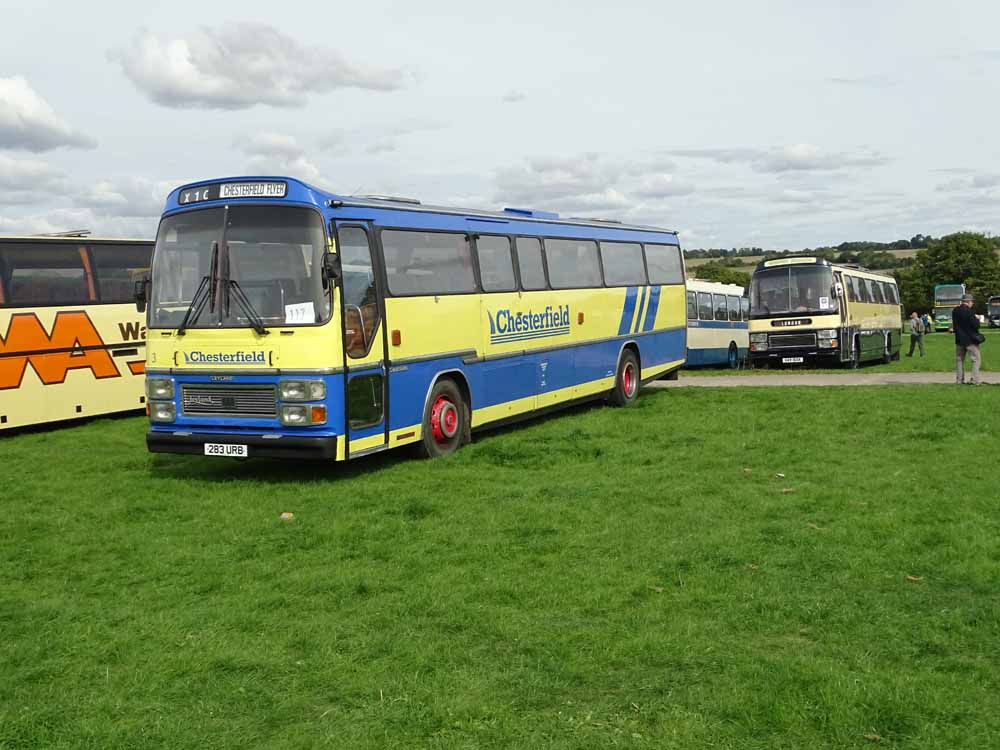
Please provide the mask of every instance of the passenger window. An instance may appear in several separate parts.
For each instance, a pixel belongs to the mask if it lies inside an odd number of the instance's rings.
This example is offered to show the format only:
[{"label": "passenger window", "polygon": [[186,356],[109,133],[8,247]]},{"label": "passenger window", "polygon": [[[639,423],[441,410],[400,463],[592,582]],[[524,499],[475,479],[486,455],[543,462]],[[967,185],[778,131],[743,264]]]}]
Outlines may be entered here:
[{"label": "passenger window", "polygon": [[349,424],[352,429],[357,429],[374,426],[381,423],[383,418],[383,376],[378,374],[354,376],[348,383],[347,394]]},{"label": "passenger window", "polygon": [[714,317],[713,313],[712,296],[710,293],[698,292],[698,303],[699,319],[711,321]]},{"label": "passenger window", "polygon": [[750,308],[750,303],[749,298],[745,297],[740,297],[740,307],[742,318],[744,322],[749,320]]},{"label": "passenger window", "polygon": [[889,284],[886,285],[888,296],[888,300],[891,304],[898,305],[899,303],[898,290],[895,284]]},{"label": "passenger window", "polygon": [[726,297],[725,295],[713,294],[714,306],[714,316],[716,321],[724,321],[728,320]]},{"label": "passenger window", "polygon": [[649,279],[650,284],[679,284],[684,282],[682,261],[679,247],[674,245],[664,245],[648,244],[644,246]]},{"label": "passenger window", "polygon": [[871,282],[872,285],[873,297],[875,304],[884,304],[885,302],[882,290],[882,286],[881,282],[876,281]]},{"label": "passenger window", "polygon": [[99,300],[104,303],[125,303],[132,302],[134,297],[135,282],[150,272],[152,247],[140,245],[92,244],[89,248],[95,271]]},{"label": "passenger window", "polygon": [[392,294],[409,296],[453,294],[474,292],[476,287],[472,264],[471,250],[467,236],[461,233],[384,230],[381,235],[389,289]]},{"label": "passenger window", "polygon": [[869,282],[867,279],[858,279],[859,287],[859,301],[863,303],[872,303],[872,296],[870,291]]},{"label": "passenger window", "polygon": [[694,292],[687,292],[687,318],[690,320],[696,320],[698,317],[698,309],[696,293]]},{"label": "passenger window", "polygon": [[544,243],[550,283],[554,289],[587,288],[598,287],[602,285],[596,242],[587,240],[546,239]]},{"label": "passenger window", "polygon": [[728,296],[727,300],[728,304],[729,316],[729,321],[739,321],[740,317],[739,298],[735,296]]},{"label": "passenger window", "polygon": [[633,243],[601,242],[601,256],[604,272],[605,284],[610,286],[646,285],[646,278],[641,245]]},{"label": "passenger window", "polygon": [[546,282],[542,256],[540,240],[533,238],[517,237],[516,242],[517,256],[522,288],[527,291],[546,289]]},{"label": "passenger window", "polygon": [[509,238],[500,236],[477,236],[476,241],[476,247],[483,290],[489,292],[514,291],[516,288],[510,242]]},{"label": "passenger window", "polygon": [[375,277],[367,233],[360,227],[343,226],[338,228],[339,250],[343,277],[342,284],[345,315],[344,328],[345,342],[348,355],[352,357],[361,357],[367,353],[375,336],[380,320]]},{"label": "passenger window", "polygon": [[0,258],[5,275],[3,285],[6,291],[6,306],[52,306],[83,303],[96,301],[93,278],[89,271],[89,261],[85,247],[73,245],[55,246],[29,243],[7,244],[0,251]]},{"label": "passenger window", "polygon": [[857,282],[856,277],[846,276],[846,291],[849,302],[854,302],[858,301]]}]

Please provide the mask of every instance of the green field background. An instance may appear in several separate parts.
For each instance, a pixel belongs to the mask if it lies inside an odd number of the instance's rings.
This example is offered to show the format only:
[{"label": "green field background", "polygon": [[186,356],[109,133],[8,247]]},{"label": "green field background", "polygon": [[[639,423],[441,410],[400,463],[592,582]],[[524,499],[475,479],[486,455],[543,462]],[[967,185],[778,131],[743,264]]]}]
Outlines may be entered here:
[{"label": "green field background", "polygon": [[424,463],[398,453],[345,467],[148,455],[142,418],[113,419],[1,438],[0,453],[5,479],[0,497],[0,748],[768,748],[984,748],[1000,746],[1000,514],[997,477],[987,458],[1000,450],[1000,388],[879,387],[646,391],[634,408],[587,407],[482,436],[453,457]]}]

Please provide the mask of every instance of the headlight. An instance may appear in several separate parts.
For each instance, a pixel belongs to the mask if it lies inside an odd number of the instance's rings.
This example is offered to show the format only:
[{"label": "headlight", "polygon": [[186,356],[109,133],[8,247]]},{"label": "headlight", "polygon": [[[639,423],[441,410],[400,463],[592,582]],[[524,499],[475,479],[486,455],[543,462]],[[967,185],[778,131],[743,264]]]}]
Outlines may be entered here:
[{"label": "headlight", "polygon": [[818,344],[819,348],[835,348],[839,345],[836,339],[824,339],[818,339]]},{"label": "headlight", "polygon": [[146,383],[147,395],[150,400],[169,400],[174,398],[174,381],[170,379],[158,378],[147,378]]},{"label": "headlight", "polygon": [[280,414],[281,424],[288,426],[300,426],[322,424],[326,422],[327,416],[326,407],[321,405],[282,405]]},{"label": "headlight", "polygon": [[754,333],[750,335],[750,341],[756,343],[766,343],[768,334],[766,333]]},{"label": "headlight", "polygon": [[318,380],[286,380],[279,383],[279,392],[281,401],[312,401],[325,399],[326,395],[326,386],[324,381]]},{"label": "headlight", "polygon": [[765,343],[751,343],[750,346],[751,351],[758,352],[767,351],[769,346]]},{"label": "headlight", "polygon": [[833,339],[837,337],[837,329],[825,329],[817,331],[817,335],[819,339]]},{"label": "headlight", "polygon": [[150,419],[154,422],[174,422],[176,415],[175,404],[172,402],[158,402],[154,401],[150,403]]}]

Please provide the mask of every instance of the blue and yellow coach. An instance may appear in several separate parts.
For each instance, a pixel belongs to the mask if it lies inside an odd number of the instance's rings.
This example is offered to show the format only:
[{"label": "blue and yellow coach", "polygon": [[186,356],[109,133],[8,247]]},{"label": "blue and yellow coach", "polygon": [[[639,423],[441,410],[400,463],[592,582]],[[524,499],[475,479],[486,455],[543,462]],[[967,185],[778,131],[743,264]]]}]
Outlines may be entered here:
[{"label": "blue and yellow coach", "polygon": [[636,400],[641,382],[674,376],[685,360],[685,267],[675,232],[589,219],[563,219],[553,213],[509,208],[495,212],[425,206],[410,199],[336,196],[288,177],[236,177],[186,185],[171,192],[158,231],[150,280],[136,285],[137,304],[148,311],[147,387],[151,422],[146,441],[151,451],[242,457],[309,457],[344,460],[412,443],[429,457],[455,451],[478,428],[587,399],[604,398],[621,406]]}]

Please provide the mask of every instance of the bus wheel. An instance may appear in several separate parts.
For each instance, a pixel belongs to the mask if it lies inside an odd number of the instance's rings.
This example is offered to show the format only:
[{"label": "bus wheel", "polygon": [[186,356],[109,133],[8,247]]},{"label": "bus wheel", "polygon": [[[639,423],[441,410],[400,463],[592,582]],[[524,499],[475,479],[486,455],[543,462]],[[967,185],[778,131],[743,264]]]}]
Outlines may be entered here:
[{"label": "bus wheel", "polygon": [[611,403],[617,406],[625,406],[635,401],[638,395],[640,380],[640,371],[638,361],[634,352],[625,348],[619,362],[615,385],[611,395]]},{"label": "bus wheel", "polygon": [[730,369],[737,369],[739,365],[739,361],[738,350],[735,342],[731,342],[729,346],[728,355],[728,365]]},{"label": "bus wheel", "polygon": [[883,364],[887,364],[891,363],[892,359],[892,339],[890,333],[886,338],[885,348],[883,356]]},{"label": "bus wheel", "polygon": [[848,364],[850,369],[859,369],[861,362],[860,341],[856,338],[853,343],[851,359]]},{"label": "bus wheel", "polygon": [[431,392],[423,420],[421,441],[418,445],[420,454],[428,459],[452,453],[460,447],[467,430],[468,409],[457,386],[452,380],[446,378],[438,381]]}]

